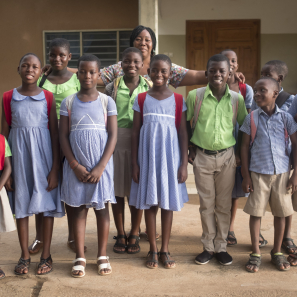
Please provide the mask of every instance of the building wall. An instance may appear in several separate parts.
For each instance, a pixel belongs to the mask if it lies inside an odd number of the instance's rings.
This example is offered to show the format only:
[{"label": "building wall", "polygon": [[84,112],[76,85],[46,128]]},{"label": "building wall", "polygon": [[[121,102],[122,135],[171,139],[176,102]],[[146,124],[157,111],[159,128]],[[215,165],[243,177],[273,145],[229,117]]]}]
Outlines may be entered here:
[{"label": "building wall", "polygon": [[53,0],[44,0],[40,1],[32,0],[15,0],[11,1],[3,1],[0,5],[0,20],[1,36],[0,57],[1,57],[0,88],[1,93],[21,84],[17,71],[18,64],[21,57],[28,52],[33,52],[43,59],[43,30],[60,30],[103,29],[129,29],[138,26],[138,0],[114,0],[110,3],[103,5],[104,1],[92,0],[87,1]]}]

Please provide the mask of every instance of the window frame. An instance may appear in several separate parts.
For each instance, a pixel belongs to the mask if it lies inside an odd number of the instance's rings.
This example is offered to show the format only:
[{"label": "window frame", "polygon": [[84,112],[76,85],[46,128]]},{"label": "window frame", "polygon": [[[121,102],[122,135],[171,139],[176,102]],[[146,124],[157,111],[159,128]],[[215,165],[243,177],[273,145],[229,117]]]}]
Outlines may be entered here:
[{"label": "window frame", "polygon": [[93,29],[73,30],[43,30],[43,60],[44,66],[46,63],[46,56],[45,37],[46,33],[69,33],[67,32],[75,33],[79,33],[80,35],[80,56],[82,56],[83,46],[82,41],[83,41],[82,37],[82,33],[85,32],[109,32],[111,31],[116,32],[117,48],[117,62],[119,61],[120,57],[120,32],[123,31],[133,31],[134,28],[125,28],[121,29]]}]

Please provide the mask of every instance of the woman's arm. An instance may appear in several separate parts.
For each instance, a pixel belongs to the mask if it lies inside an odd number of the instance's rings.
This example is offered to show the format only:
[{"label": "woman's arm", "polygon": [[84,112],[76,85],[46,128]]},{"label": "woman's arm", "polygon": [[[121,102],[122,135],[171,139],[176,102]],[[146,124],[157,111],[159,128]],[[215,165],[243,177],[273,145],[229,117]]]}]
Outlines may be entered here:
[{"label": "woman's arm", "polygon": [[182,117],[181,121],[178,135],[180,148],[181,150],[181,164],[178,170],[178,182],[183,184],[186,180],[188,175],[187,173],[188,155],[188,136],[186,124],[186,111],[182,112]]},{"label": "woman's arm", "polygon": [[132,132],[131,154],[132,172],[132,177],[134,181],[134,182],[139,183],[139,175],[140,171],[138,163],[138,155],[139,139],[141,124],[142,121],[140,112],[136,111],[134,111],[133,125]]},{"label": "woman's arm", "polygon": [[1,190],[8,180],[11,174],[12,170],[11,164],[10,157],[5,157],[4,164],[4,168],[2,174],[0,178],[0,190]]},{"label": "woman's arm", "polygon": [[107,125],[108,139],[105,147],[104,152],[98,164],[91,170],[90,175],[88,182],[93,183],[98,183],[102,175],[105,168],[113,153],[117,142],[117,129],[118,131],[117,122],[117,115],[107,116]]}]

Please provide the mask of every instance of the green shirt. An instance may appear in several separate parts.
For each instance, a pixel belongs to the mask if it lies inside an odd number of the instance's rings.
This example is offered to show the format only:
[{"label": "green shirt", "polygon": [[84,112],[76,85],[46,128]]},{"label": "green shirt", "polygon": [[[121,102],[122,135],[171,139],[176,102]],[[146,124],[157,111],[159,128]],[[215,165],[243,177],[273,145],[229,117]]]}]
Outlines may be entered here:
[{"label": "green shirt", "polygon": [[140,79],[138,87],[134,90],[130,98],[129,92],[130,93],[129,89],[126,85],[124,81],[123,76],[120,80],[117,91],[116,102],[117,110],[118,114],[117,118],[118,122],[118,127],[121,128],[132,128],[133,124],[133,120],[134,112],[132,109],[136,96],[140,93],[148,91],[149,88],[147,84],[142,76],[139,76]]},{"label": "green shirt", "polygon": [[5,157],[9,157],[12,156],[11,150],[9,145],[5,137]]},{"label": "green shirt", "polygon": [[[226,85],[226,92],[219,102],[213,95],[209,85],[207,85],[199,114],[198,120],[192,137],[191,142],[202,148],[209,150],[221,150],[235,145],[236,141],[233,135],[233,111],[231,101],[231,96],[228,85]],[[194,108],[196,97],[196,89],[189,92],[186,103],[187,107],[187,121],[190,121],[194,115]],[[247,113],[243,97],[239,95],[237,122],[242,125]]]},{"label": "green shirt", "polygon": [[[53,84],[48,80],[46,79],[42,87],[42,88],[51,92],[52,92],[55,98],[56,104],[57,118],[60,119],[60,106],[63,99],[79,91],[80,89],[80,84],[76,74],[73,74],[71,78],[69,80],[62,84]],[[39,85],[41,78],[41,76],[36,84]]]}]

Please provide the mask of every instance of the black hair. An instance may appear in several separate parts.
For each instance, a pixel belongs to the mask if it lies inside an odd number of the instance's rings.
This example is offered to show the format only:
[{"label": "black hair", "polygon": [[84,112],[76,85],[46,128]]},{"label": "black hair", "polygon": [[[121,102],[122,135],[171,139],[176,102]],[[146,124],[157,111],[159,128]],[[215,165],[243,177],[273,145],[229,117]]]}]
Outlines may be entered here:
[{"label": "black hair", "polygon": [[264,76],[260,78],[257,82],[263,80],[268,80],[272,82],[277,90],[279,91],[280,89],[279,84],[276,80],[271,77]]},{"label": "black hair", "polygon": [[264,65],[269,65],[273,66],[275,70],[278,75],[283,75],[283,79],[284,78],[288,75],[288,68],[286,63],[282,61],[278,60],[272,60],[268,62]]},{"label": "black hair", "polygon": [[42,65],[40,58],[35,54],[33,53],[26,53],[25,55],[21,57],[19,64],[20,65],[24,58],[28,56],[34,56],[39,60],[40,64],[41,67]]},{"label": "black hair", "polygon": [[167,63],[168,65],[169,63],[170,68],[172,67],[172,63],[170,58],[166,55],[162,54],[157,54],[159,55],[156,55],[151,58],[150,64],[151,66],[153,62],[158,61],[163,61]]},{"label": "black hair", "polygon": [[220,54],[222,54],[226,52],[234,52],[236,55],[237,56],[236,52],[234,50],[230,49],[225,49],[221,51]]},{"label": "black hair", "polygon": [[81,62],[83,61],[96,62],[98,67],[98,72],[100,69],[101,63],[98,57],[92,54],[85,54],[81,56],[78,60],[77,67],[79,68],[80,61]]},{"label": "black hair", "polygon": [[141,58],[142,61],[143,59],[142,52],[138,49],[134,47],[128,47],[130,48],[126,48],[122,53],[122,61],[124,57],[124,56],[128,54],[129,53],[133,53],[131,52],[139,54]]},{"label": "black hair", "polygon": [[130,36],[130,47],[133,47],[133,44],[135,40],[143,30],[144,30],[148,31],[151,37],[152,41],[152,47],[151,56],[152,58],[155,54],[156,44],[156,36],[154,32],[151,28],[140,25],[133,29],[133,30]]},{"label": "black hair", "polygon": [[217,54],[213,56],[208,60],[207,65],[207,71],[210,63],[211,62],[225,62],[223,61],[227,62],[228,65],[228,69],[230,69],[230,63],[229,59],[225,56],[221,54]]},{"label": "black hair", "polygon": [[50,43],[49,47],[49,51],[54,47],[61,47],[65,48],[68,52],[69,54],[70,52],[70,44],[68,40],[64,38],[57,38],[53,39]]}]

